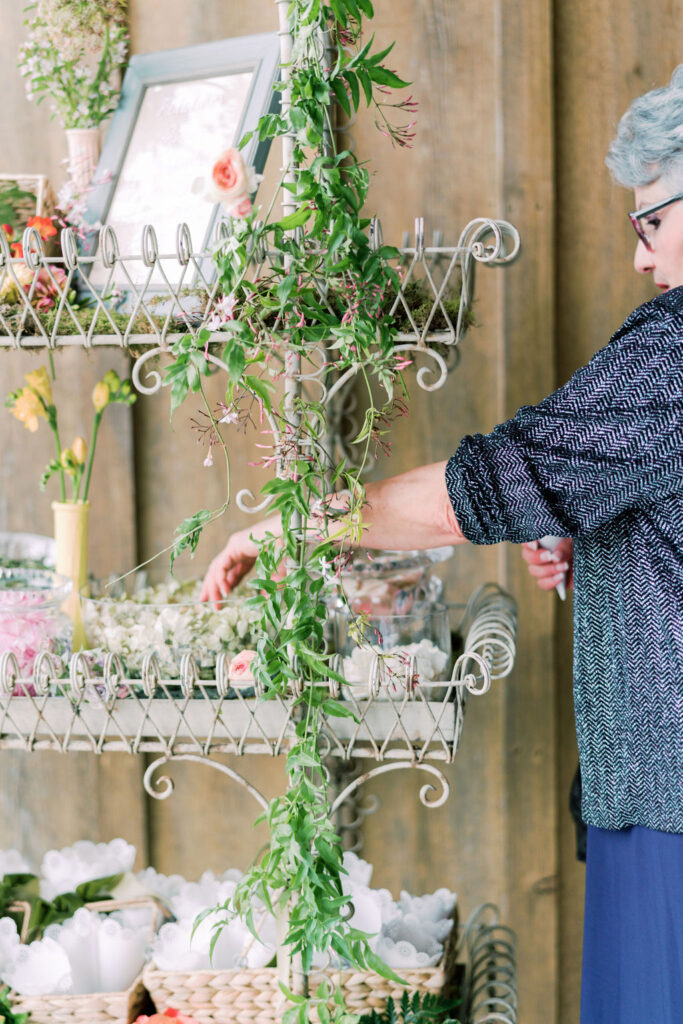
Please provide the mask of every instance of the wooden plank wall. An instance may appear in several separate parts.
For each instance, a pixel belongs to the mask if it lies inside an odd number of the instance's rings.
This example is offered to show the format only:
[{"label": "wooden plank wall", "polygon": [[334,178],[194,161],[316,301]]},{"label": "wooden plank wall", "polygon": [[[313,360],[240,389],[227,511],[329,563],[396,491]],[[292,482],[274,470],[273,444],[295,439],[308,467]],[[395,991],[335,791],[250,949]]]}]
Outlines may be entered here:
[{"label": "wooden plank wall", "polygon": [[[398,41],[391,63],[410,78],[420,104],[418,145],[411,151],[392,150],[364,116],[353,129],[358,155],[372,161],[371,211],[381,215],[385,239],[398,242],[418,214],[453,243],[467,220],[479,215],[506,216],[523,232],[523,254],[515,268],[479,270],[476,311],[479,325],[464,342],[461,364],[442,392],[428,399],[413,386],[411,420],[396,425],[391,458],[376,467],[381,475],[450,455],[463,433],[491,428],[522,404],[537,401],[601,346],[626,313],[650,294],[630,273],[632,243],[625,217],[629,198],[611,185],[602,158],[620,113],[637,93],[669,79],[682,4],[655,0],[645,7],[630,0],[506,3],[502,0],[375,0],[377,42]],[[446,772],[452,793],[444,808],[428,811],[418,804],[419,773],[385,776],[368,787],[384,807],[366,823],[364,853],[375,865],[374,884],[423,892],[444,884],[458,889],[464,911],[492,899],[519,936],[520,1024],[577,1023],[583,870],[573,859],[573,832],[565,804],[576,757],[571,704],[571,609],[536,591],[513,548],[459,549],[446,571],[449,598],[462,601],[477,583],[496,579],[516,596],[521,610],[517,668],[513,678],[471,705],[458,764]],[[140,785],[143,762],[136,758],[5,754],[0,757],[0,846],[19,845],[35,858],[52,844],[125,835],[157,869],[196,877],[206,868],[244,867],[266,837],[248,826],[255,814],[245,795],[206,768],[181,765],[173,770],[177,793],[163,804],[145,798]],[[187,426],[190,409],[169,430],[166,395],[141,401],[129,416],[119,409],[102,439],[92,550],[95,572],[129,568],[167,543],[174,527],[197,503],[220,503],[223,484],[218,470],[207,471]],[[277,28],[272,0],[129,0],[134,53]],[[63,176],[64,139],[45,109],[28,105],[12,59],[22,35],[21,4],[0,0],[2,39],[0,130],[4,171],[47,171],[57,184]],[[34,486],[48,448],[5,415],[0,418],[0,528],[49,530],[48,502]],[[59,375],[69,388],[69,432],[82,430],[92,384],[109,364],[125,369],[121,355],[108,353],[95,357],[59,356]],[[226,532],[248,521],[234,510],[201,545],[192,571],[202,572]],[[282,783],[282,765],[254,759],[241,769],[269,794]],[[231,457],[238,486],[258,487],[258,475],[247,469],[252,444],[237,437]],[[6,352],[0,362],[1,391],[9,390],[34,362]],[[264,191],[279,167],[279,154],[271,154]]]}]

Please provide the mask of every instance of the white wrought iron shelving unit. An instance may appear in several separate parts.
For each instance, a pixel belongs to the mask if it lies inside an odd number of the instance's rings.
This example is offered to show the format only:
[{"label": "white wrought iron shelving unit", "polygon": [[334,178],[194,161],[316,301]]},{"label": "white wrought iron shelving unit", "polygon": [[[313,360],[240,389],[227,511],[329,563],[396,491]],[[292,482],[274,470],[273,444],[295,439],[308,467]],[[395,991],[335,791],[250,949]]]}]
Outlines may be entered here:
[{"label": "white wrought iron shelving unit", "polygon": [[[246,788],[263,808],[266,798],[237,771],[215,759],[215,755],[277,755],[285,752],[297,721],[292,699],[264,700],[258,692],[238,688],[228,679],[227,658],[219,657],[214,678],[203,679],[191,652],[182,657],[177,678],[164,678],[153,654],[146,657],[140,679],[129,679],[119,658],[109,655],[97,673],[84,653],[74,655],[67,667],[50,655],[39,656],[31,678],[22,678],[13,654],[0,657],[0,749],[145,753],[154,755],[143,780],[150,795],[164,800],[172,791],[172,781],[159,770],[177,760],[209,764]],[[195,251],[187,224],[177,228],[175,252],[160,253],[153,226],[143,227],[141,254],[121,253],[114,230],[104,227],[96,250],[84,254],[72,229],[62,231],[60,258],[47,256],[36,229],[28,229],[23,238],[23,261],[32,269],[46,271],[60,297],[49,328],[34,306],[33,286],[23,292],[4,232],[0,232],[0,295],[6,283],[13,283],[20,302],[10,310],[0,305],[0,349],[120,347],[136,354],[132,377],[140,393],[152,394],[162,386],[158,363],[184,333],[197,334],[210,320],[220,298],[218,282],[209,275],[210,253]],[[382,660],[376,658],[366,686],[347,685],[342,692],[357,720],[327,717],[322,734],[325,757],[341,763],[368,758],[371,767],[343,781],[333,805],[333,813],[373,775],[412,768],[428,775],[419,797],[426,807],[442,806],[450,789],[442,768],[454,761],[460,742],[467,696],[479,698],[514,667],[516,611],[513,599],[491,583],[472,596],[459,625],[464,647],[448,679],[414,686],[416,666],[409,658],[403,679],[385,678]],[[404,325],[396,339],[396,351],[410,353],[417,365],[417,385],[428,393],[440,389],[458,356],[472,299],[476,265],[501,266],[517,257],[520,241],[516,229],[507,222],[483,218],[468,223],[455,247],[443,245],[439,232],[428,246],[421,217],[416,219],[414,237],[398,249],[402,281],[392,307]],[[467,960],[468,1024],[517,1024],[514,936],[499,924],[495,908],[485,905],[464,925],[460,947]],[[352,374],[326,377],[324,349],[311,350],[306,364],[290,359],[284,369],[289,400],[301,389],[318,388],[317,399],[327,406],[330,436],[340,451],[348,455],[344,425],[353,431]],[[410,301],[410,284],[419,280],[430,296],[431,308],[418,321]],[[90,298],[94,313],[88,325],[71,305],[67,296],[75,284]],[[122,285],[129,297],[126,317],[116,316],[103,296]],[[244,490],[235,499],[243,511],[262,512],[266,505]],[[226,338],[216,331],[208,341],[208,360],[222,368],[215,350]],[[289,44],[282,0],[275,0],[280,14],[284,64]],[[264,250],[251,253],[255,271],[278,257]],[[460,297],[457,315],[450,316],[445,302],[457,286]],[[381,225],[376,220],[371,223],[371,243],[382,245]],[[317,684],[339,697],[339,685],[324,679]],[[90,273],[95,264],[105,285],[91,286]],[[165,294],[161,313],[157,300],[160,283]],[[66,281],[56,282],[55,268],[65,271]],[[222,224],[218,241],[228,236],[229,226]],[[291,163],[285,138],[284,166]]]}]

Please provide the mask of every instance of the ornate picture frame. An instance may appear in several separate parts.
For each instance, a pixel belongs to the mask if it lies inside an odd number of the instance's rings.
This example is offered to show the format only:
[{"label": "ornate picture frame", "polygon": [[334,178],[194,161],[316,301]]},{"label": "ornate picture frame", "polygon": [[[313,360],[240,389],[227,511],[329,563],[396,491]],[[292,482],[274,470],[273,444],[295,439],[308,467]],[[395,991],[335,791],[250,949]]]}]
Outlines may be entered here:
[{"label": "ornate picture frame", "polygon": [[[140,236],[140,224],[151,224],[161,256],[175,256],[178,223],[188,224],[193,252],[205,252],[222,217],[220,207],[191,191],[197,177],[208,177],[212,164],[224,149],[235,146],[244,133],[255,129],[262,114],[279,110],[279,91],[274,88],[279,72],[279,46],[277,33],[273,32],[201,44],[189,47],[133,56],[125,74],[118,108],[113,115],[87,201],[85,219],[95,227],[112,226],[122,255],[140,254],[139,259],[126,259],[126,274],[108,271],[97,251],[95,230],[87,241],[94,255],[89,278],[92,287],[114,286],[125,290],[144,284],[146,291],[160,291],[180,281],[182,268],[176,259],[161,260],[168,283],[158,268],[151,277],[142,252],[150,243],[149,231],[144,241]],[[268,143],[260,143],[255,133],[243,151],[245,161],[261,173],[267,157]]]}]

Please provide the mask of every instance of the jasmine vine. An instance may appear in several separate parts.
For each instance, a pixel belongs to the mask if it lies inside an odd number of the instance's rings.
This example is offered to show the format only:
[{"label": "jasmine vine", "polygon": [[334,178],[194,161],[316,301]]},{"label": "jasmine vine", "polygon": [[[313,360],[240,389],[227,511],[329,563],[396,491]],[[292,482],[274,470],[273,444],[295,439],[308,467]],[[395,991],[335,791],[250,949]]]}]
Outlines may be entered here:
[{"label": "jasmine vine", "polygon": [[[335,103],[349,116],[363,105],[372,108],[378,128],[397,146],[410,145],[414,121],[396,125],[391,117],[412,118],[416,102],[393,97],[408,84],[385,64],[393,47],[375,50],[374,37],[362,38],[363,19],[373,17],[371,0],[292,0],[288,9],[294,48],[285,79],[290,98],[280,112],[260,119],[259,139],[293,138],[291,176],[286,173],[279,187],[288,193],[291,212],[277,219],[270,210],[261,221],[256,211],[233,223],[230,237],[215,255],[227,315],[221,327],[227,336],[220,356],[230,371],[224,402],[212,409],[206,400],[202,381],[213,371],[207,358],[208,330],[180,340],[166,374],[173,410],[193,392],[205,400],[202,431],[209,448],[222,448],[229,468],[224,432],[240,422],[274,427],[271,446],[260,461],[281,471],[261,489],[282,521],[282,537],[260,541],[250,604],[259,610],[263,629],[253,670],[268,699],[288,695],[298,708],[297,734],[287,757],[288,792],[272,801],[265,816],[270,832],[270,847],[245,875],[225,913],[240,913],[254,927],[251,908],[256,897],[275,912],[288,908],[287,944],[306,975],[316,951],[395,977],[369,948],[366,936],[348,926],[349,898],[342,892],[342,847],[331,822],[326,774],[318,746],[323,716],[351,716],[348,706],[331,698],[331,684],[343,681],[332,672],[325,636],[327,580],[359,538],[363,502],[362,469],[390,419],[403,365],[394,348],[395,326],[388,312],[400,283],[393,264],[399,254],[394,247],[374,244],[364,211],[369,185],[368,169],[348,151],[336,151],[331,112]],[[303,392],[277,403],[277,380],[291,374],[291,355],[300,358],[303,373],[318,371],[326,389],[352,376],[366,388],[367,410],[354,442],[359,453],[353,464],[333,463],[326,439],[326,406]],[[317,993],[292,993],[287,1019],[305,1024],[314,1007],[322,1024],[328,1024],[330,992],[324,987]],[[173,554],[196,546],[203,525],[224,511],[231,497],[229,488],[222,508],[199,511],[180,526]],[[338,995],[331,1011],[336,1021],[348,1015]],[[329,505],[340,489],[348,495],[343,507]],[[255,273],[255,252],[271,253]],[[288,565],[285,577],[277,581],[283,557]]]}]

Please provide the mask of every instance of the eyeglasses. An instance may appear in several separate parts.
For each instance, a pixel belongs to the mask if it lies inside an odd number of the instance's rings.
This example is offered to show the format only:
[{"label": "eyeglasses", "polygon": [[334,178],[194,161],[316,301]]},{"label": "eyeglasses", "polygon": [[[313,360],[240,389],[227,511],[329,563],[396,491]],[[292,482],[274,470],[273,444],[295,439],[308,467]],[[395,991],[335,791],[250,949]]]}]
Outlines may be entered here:
[{"label": "eyeglasses", "polygon": [[[653,251],[652,229],[659,225],[644,225],[640,222],[645,218],[658,211],[682,199],[683,199],[683,193],[679,193],[666,199],[636,211],[629,213],[629,218],[634,229],[638,237],[643,243],[648,251]],[[648,226],[651,228],[650,236],[647,231]]]}]

